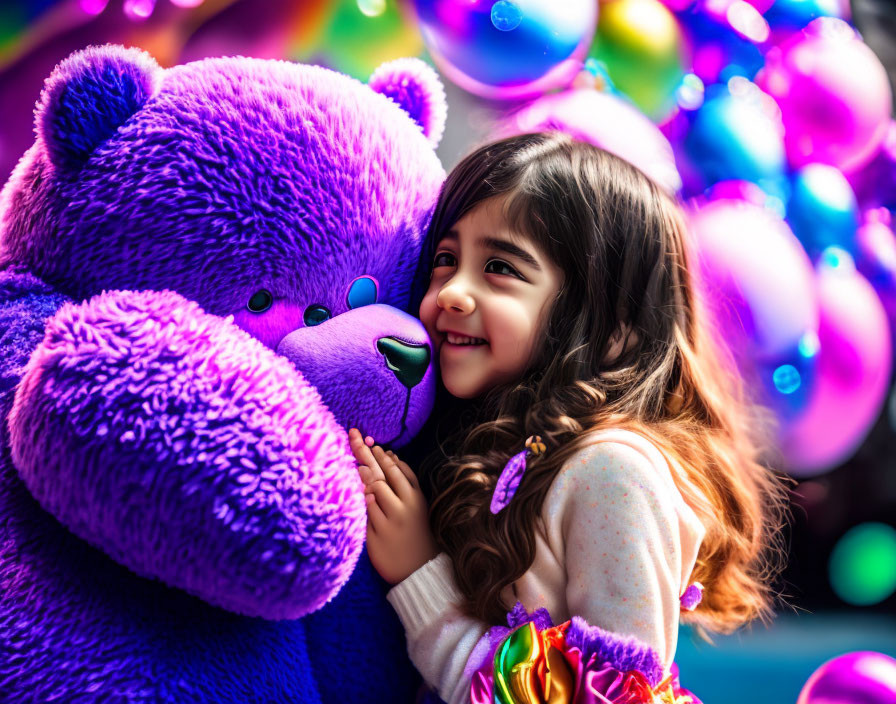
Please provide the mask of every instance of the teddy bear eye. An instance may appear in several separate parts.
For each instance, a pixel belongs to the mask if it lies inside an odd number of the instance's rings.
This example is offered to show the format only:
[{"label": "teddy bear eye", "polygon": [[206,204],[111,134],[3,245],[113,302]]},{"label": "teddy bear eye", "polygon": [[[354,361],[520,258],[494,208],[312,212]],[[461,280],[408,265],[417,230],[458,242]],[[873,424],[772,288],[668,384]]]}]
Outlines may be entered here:
[{"label": "teddy bear eye", "polygon": [[378,289],[377,282],[371,277],[363,276],[354,280],[350,286],[347,296],[347,303],[349,310],[376,303],[378,295]]},{"label": "teddy bear eye", "polygon": [[262,289],[252,295],[247,304],[248,310],[254,313],[260,313],[269,309],[273,302],[273,295],[267,289]]},{"label": "teddy bear eye", "polygon": [[315,304],[310,306],[305,310],[303,318],[306,326],[314,326],[323,323],[331,317],[330,311],[323,306]]}]

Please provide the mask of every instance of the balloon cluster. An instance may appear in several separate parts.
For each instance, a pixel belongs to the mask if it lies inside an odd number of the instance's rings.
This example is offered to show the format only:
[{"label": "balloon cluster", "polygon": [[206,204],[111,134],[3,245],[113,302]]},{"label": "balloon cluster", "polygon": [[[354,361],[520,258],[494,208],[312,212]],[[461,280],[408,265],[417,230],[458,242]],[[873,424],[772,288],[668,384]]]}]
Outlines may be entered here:
[{"label": "balloon cluster", "polygon": [[838,0],[412,0],[426,48],[445,75],[470,92],[495,100],[533,99],[520,110],[517,102],[495,134],[544,128],[563,129],[623,156],[687,201],[707,295],[722,339],[728,342],[745,379],[779,419],[778,443],[787,469],[800,477],[822,472],[846,460],[860,444],[883,407],[892,366],[891,326],[896,320],[896,245],[889,208],[896,208],[896,124],[891,120],[892,93],[883,65],[848,22],[849,3]]}]

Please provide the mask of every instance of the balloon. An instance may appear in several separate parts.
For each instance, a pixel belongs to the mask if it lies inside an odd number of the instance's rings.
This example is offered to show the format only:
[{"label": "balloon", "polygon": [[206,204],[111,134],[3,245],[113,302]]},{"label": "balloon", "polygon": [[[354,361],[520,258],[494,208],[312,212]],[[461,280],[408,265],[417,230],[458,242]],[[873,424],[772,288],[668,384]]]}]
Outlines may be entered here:
[{"label": "balloon", "polygon": [[510,117],[499,127],[498,134],[504,136],[548,129],[559,129],[579,139],[592,143],[625,159],[640,169],[667,191],[675,192],[681,184],[670,144],[655,125],[627,101],[612,95],[591,89],[577,89],[542,97]]},{"label": "balloon", "polygon": [[857,255],[856,264],[858,269],[870,282],[879,296],[889,319],[892,332],[896,333],[896,237],[892,229],[891,213],[886,209],[882,208],[866,212],[862,226],[858,228],[855,240]]},{"label": "balloon", "polygon": [[785,132],[785,146],[791,165],[797,167],[813,162],[827,163],[847,171],[858,169],[870,161],[881,144],[890,121],[892,96],[887,74],[879,59],[846,22],[835,18],[820,18],[811,22],[806,29],[768,52],[765,66],[756,77],[758,85],[777,100],[781,110]]},{"label": "balloon", "polygon": [[323,62],[334,69],[365,81],[378,66],[387,61],[405,56],[416,56],[422,52],[423,43],[410,17],[406,17],[399,7],[398,0],[340,0],[333,11],[329,25],[322,34],[316,51],[323,55]]},{"label": "balloon", "polygon": [[784,30],[801,30],[813,20],[820,17],[827,17],[844,18],[839,0],[776,0],[764,15],[771,28],[777,31]]},{"label": "balloon", "polygon": [[699,4],[700,13],[719,25],[728,28],[743,38],[756,43],[762,43],[768,39],[770,32],[768,24],[762,14],[766,6],[765,2],[760,3],[754,2],[750,3],[743,0],[701,0]]},{"label": "balloon", "polygon": [[603,63],[617,89],[624,93],[650,117],[660,119],[669,114],[675,105],[675,92],[685,74],[686,48],[680,25],[673,14],[658,0],[611,0],[601,5],[601,15],[594,42],[588,55]]},{"label": "balloon", "polygon": [[823,164],[809,164],[793,174],[791,194],[787,209],[788,222],[810,255],[815,256],[829,246],[837,246],[855,255],[855,236],[858,225],[858,218],[856,198],[849,183],[840,171],[834,167]]},{"label": "balloon", "polygon": [[594,0],[470,0],[413,0],[426,47],[440,70],[451,80],[468,91],[483,97],[499,99],[515,99],[535,97],[550,89],[567,86],[581,69],[587,49],[593,39],[599,4]]},{"label": "balloon", "polygon": [[846,175],[852,185],[861,208],[870,208],[881,206],[896,209],[896,121],[891,120],[880,148],[871,162],[859,170]]},{"label": "balloon", "polygon": [[686,10],[692,5],[694,4],[695,0],[662,0],[663,4],[671,10],[678,12]]},{"label": "balloon", "polygon": [[784,423],[779,430],[779,445],[789,472],[797,476],[807,476],[825,471],[847,460],[864,439],[881,410],[889,382],[892,362],[892,346],[886,314],[878,297],[867,280],[856,271],[848,254],[829,250],[817,265],[817,283],[820,315],[818,333],[820,346],[817,375],[805,409],[792,423]]},{"label": "balloon", "polygon": [[741,191],[757,201],[760,191],[750,184],[727,184],[713,189],[714,199],[690,214],[690,221],[698,255],[702,291],[715,320],[721,341],[726,343],[748,383],[761,383],[758,395],[782,417],[789,417],[802,410],[814,378],[818,345],[818,306],[814,286],[812,265],[802,247],[781,217],[769,209],[752,202],[728,197]]},{"label": "balloon", "polygon": [[824,663],[813,673],[800,692],[797,704],[892,704],[896,699],[896,660],[884,654],[871,651],[859,651],[838,656]]},{"label": "balloon", "polygon": [[818,311],[813,284],[812,266],[802,247],[783,220],[769,209],[741,200],[721,198],[707,203],[691,214],[690,221],[695,238],[703,281],[711,309],[716,311],[723,335],[735,352],[744,353],[752,359],[777,360],[796,347],[807,332],[814,332],[818,325]]},{"label": "balloon", "polygon": [[[743,76],[751,80],[764,64],[764,56],[751,37],[733,29],[726,15],[722,18],[704,11],[687,13],[679,16],[692,58],[692,71],[707,85],[719,82],[725,82],[734,76]],[[760,15],[759,19],[767,27]]]},{"label": "balloon", "polygon": [[773,110],[770,99],[743,77],[731,80],[731,87],[713,86],[702,106],[696,111],[691,128],[682,145],[682,156],[693,169],[704,186],[726,180],[747,180],[755,183],[774,196],[786,201],[785,156],[782,135],[783,129]]}]

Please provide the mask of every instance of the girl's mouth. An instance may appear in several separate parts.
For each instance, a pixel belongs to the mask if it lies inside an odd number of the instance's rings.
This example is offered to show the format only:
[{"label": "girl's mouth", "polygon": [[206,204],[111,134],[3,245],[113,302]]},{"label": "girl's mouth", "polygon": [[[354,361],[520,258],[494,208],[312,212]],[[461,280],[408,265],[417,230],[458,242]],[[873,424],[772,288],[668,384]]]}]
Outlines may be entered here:
[{"label": "girl's mouth", "polygon": [[487,341],[481,338],[470,337],[459,335],[452,333],[446,333],[446,343],[452,347],[473,346],[487,345]]}]

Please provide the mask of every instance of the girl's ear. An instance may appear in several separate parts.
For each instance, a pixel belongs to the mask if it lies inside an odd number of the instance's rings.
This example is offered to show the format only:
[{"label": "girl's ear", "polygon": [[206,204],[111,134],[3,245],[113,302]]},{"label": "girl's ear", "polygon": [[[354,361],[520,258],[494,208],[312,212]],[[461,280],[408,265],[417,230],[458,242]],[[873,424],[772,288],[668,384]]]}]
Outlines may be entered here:
[{"label": "girl's ear", "polygon": [[77,170],[99,146],[111,137],[119,127],[138,111],[155,91],[158,79],[162,72],[155,60],[144,51],[112,45],[90,47],[74,53],[60,63],[46,81],[35,112],[35,130],[44,144],[51,162],[59,169]]},{"label": "girl's ear", "polygon": [[444,89],[435,71],[420,59],[412,58],[401,58],[383,64],[375,70],[367,84],[373,90],[391,99],[401,108],[421,127],[422,131],[434,148],[439,144],[444,131],[447,112],[447,104]]}]

